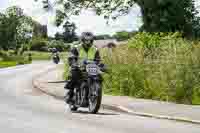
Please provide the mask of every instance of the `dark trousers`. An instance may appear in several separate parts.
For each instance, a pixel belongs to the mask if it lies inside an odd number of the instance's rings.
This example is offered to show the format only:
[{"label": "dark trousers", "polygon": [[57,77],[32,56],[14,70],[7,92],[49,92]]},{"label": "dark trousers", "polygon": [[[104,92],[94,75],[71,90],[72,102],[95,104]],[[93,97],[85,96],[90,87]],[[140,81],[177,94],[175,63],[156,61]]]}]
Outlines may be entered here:
[{"label": "dark trousers", "polygon": [[81,79],[81,70],[78,68],[73,68],[73,66],[70,70],[67,83],[65,87],[66,89],[73,90],[74,87],[79,84],[79,83]]}]

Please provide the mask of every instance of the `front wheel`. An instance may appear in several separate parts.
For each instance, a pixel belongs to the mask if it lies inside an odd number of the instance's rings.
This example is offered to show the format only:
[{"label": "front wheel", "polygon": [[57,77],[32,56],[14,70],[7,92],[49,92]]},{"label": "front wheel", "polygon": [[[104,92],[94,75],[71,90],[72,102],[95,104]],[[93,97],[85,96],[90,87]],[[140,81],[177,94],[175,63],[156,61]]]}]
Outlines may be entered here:
[{"label": "front wheel", "polygon": [[95,114],[99,111],[101,105],[102,97],[102,91],[101,84],[97,82],[96,82],[92,84],[90,88],[89,101],[89,112]]},{"label": "front wheel", "polygon": [[57,59],[54,59],[54,63],[57,64],[59,63]]}]

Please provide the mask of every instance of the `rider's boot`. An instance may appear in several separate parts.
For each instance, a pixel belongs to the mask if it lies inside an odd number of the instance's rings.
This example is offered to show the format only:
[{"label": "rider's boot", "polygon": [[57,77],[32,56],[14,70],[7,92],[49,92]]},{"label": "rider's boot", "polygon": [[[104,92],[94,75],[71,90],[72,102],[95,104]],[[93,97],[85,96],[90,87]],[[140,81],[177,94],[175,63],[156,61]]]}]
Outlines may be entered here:
[{"label": "rider's boot", "polygon": [[69,104],[73,104],[73,90],[71,90],[73,89],[69,90],[65,98],[66,103]]},{"label": "rider's boot", "polygon": [[73,104],[73,89],[72,85],[70,81],[67,81],[67,82],[64,88],[68,90],[68,91],[65,97],[65,100],[67,104]]}]

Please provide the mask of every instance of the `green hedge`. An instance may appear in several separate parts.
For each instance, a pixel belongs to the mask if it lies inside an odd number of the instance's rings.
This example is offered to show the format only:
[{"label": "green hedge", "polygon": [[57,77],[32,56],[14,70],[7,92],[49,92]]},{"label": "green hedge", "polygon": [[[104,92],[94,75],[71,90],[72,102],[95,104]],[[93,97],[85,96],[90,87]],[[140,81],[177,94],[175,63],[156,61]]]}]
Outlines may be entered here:
[{"label": "green hedge", "polygon": [[38,38],[33,38],[35,39],[31,40],[30,45],[30,50],[35,51],[48,51],[48,44],[47,46],[48,42],[44,39]]}]

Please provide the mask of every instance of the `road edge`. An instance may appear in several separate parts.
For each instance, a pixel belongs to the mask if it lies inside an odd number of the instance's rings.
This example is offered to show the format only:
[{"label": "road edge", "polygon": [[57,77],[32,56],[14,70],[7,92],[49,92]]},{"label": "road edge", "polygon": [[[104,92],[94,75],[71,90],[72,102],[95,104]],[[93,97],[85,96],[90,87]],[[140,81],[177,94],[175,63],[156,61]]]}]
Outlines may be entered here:
[{"label": "road edge", "polygon": [[[150,114],[151,113],[137,112],[133,111],[125,107],[118,105],[114,105],[102,104],[102,108],[104,109],[111,110],[117,112],[124,113],[132,115],[146,117],[158,119],[172,120],[174,121],[183,122],[187,123],[196,124],[200,125],[200,121],[198,120],[192,120],[187,118],[179,117],[174,117],[162,115]],[[57,99],[62,100],[64,99],[64,97],[58,96],[54,94],[48,92],[42,89],[42,87],[41,87],[39,82],[36,80],[37,78],[36,76],[32,81],[33,87],[37,89],[43,93],[53,97]]]}]

